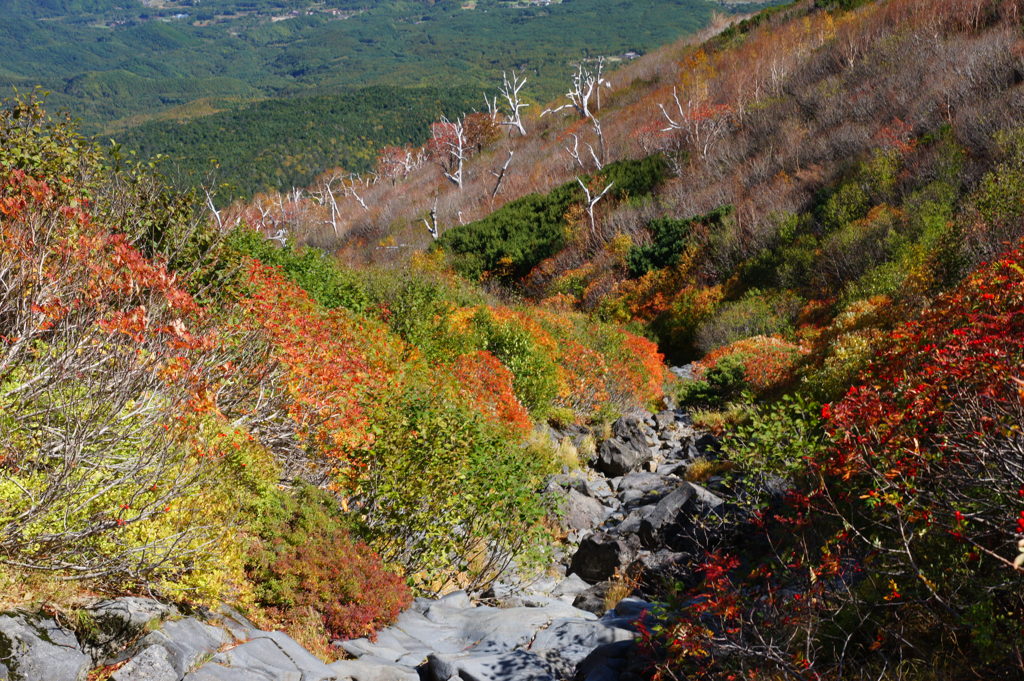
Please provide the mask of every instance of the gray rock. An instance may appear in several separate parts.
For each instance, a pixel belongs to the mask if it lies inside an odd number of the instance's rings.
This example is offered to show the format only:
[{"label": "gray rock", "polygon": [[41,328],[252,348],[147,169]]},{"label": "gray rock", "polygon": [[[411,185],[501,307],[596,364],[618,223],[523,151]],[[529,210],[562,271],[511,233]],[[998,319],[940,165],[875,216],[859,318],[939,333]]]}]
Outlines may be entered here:
[{"label": "gray rock", "polygon": [[445,595],[438,599],[438,603],[442,604],[448,607],[463,608],[469,608],[473,606],[473,604],[467,592],[463,590],[458,590]]},{"label": "gray rock", "polygon": [[673,487],[679,482],[668,480],[663,476],[651,472],[641,471],[627,474],[623,476],[618,485],[618,492],[620,496],[628,491],[638,491],[644,493],[654,492]]},{"label": "gray rock", "polygon": [[286,674],[279,676],[272,676],[261,671],[232,668],[213,663],[209,663],[204,665],[199,669],[186,675],[182,681],[299,681],[298,674]]},{"label": "gray rock", "polygon": [[259,671],[272,676],[294,676],[297,681],[326,681],[334,678],[334,673],[330,668],[291,638],[281,631],[260,632],[249,641],[214,656],[211,662],[230,667]]},{"label": "gray rock", "polygon": [[624,599],[617,604],[614,610],[616,616],[634,619],[638,617],[644,612],[650,612],[655,607],[652,603],[638,597],[631,596]]},{"label": "gray rock", "polygon": [[638,533],[643,519],[652,512],[656,506],[654,503],[649,505],[642,506],[631,511],[622,521],[619,525],[612,530],[615,533],[623,536],[634,535]]},{"label": "gray rock", "polygon": [[573,557],[569,569],[571,573],[577,574],[584,580],[592,584],[611,578],[615,572],[629,564],[635,556],[634,546],[627,539],[605,533],[596,533],[583,540]]},{"label": "gray rock", "polygon": [[225,630],[210,626],[192,618],[165,622],[161,629],[152,632],[142,639],[140,648],[158,644],[166,649],[172,666],[179,675],[184,675],[215,652],[222,646],[230,642],[231,638]]},{"label": "gray rock", "polygon": [[620,671],[625,668],[628,656],[634,646],[634,641],[621,641],[606,644],[596,648],[578,665],[575,677],[576,681],[585,681],[611,679],[618,679]]},{"label": "gray rock", "polygon": [[79,649],[77,639],[72,632],[59,626],[55,621],[44,616],[23,614],[0,615],[0,661],[10,678],[22,681],[84,681],[93,660]]},{"label": "gray rock", "polygon": [[531,651],[546,658],[559,672],[561,676],[570,676],[580,662],[586,658],[592,650],[602,645],[622,641],[632,641],[635,636],[633,631],[609,625],[603,621],[585,622],[577,620],[557,620],[550,627],[538,633],[530,647]]},{"label": "gray rock", "polygon": [[721,446],[718,438],[709,433],[704,433],[694,441],[694,446],[701,456],[710,457],[716,454],[720,451]]},{"label": "gray rock", "polygon": [[529,643],[537,631],[548,626],[553,620],[566,617],[584,619],[595,619],[593,614],[575,608],[560,601],[554,601],[542,608],[475,608],[464,622],[460,630],[461,637],[471,645],[474,653],[494,653],[507,652]]},{"label": "gray rock", "polygon": [[726,503],[725,500],[699,485],[691,482],[690,485],[693,489],[696,500],[702,507],[708,510],[717,511]]},{"label": "gray rock", "polygon": [[562,505],[563,515],[560,521],[564,529],[587,530],[598,527],[608,514],[608,509],[600,502],[571,488],[566,495]]},{"label": "gray rock", "polygon": [[[463,638],[459,635],[458,626],[465,615],[463,609],[436,607],[429,609],[433,620],[413,611],[407,611],[401,614],[395,623],[388,629],[402,648],[413,654],[425,653],[423,657],[430,652],[454,653],[461,652],[465,646]],[[451,622],[442,620],[441,612],[450,611]],[[378,633],[378,642],[384,642],[384,638]],[[407,640],[403,641],[403,635]]]},{"label": "gray rock", "polygon": [[598,615],[603,615],[606,611],[605,602],[605,598],[611,583],[609,582],[601,582],[593,586],[577,595],[573,602],[573,606],[579,609]]},{"label": "gray rock", "polygon": [[388,647],[372,642],[365,638],[361,638],[344,641],[336,641],[331,644],[334,646],[340,648],[353,657],[373,656],[387,661],[394,662],[409,653],[405,650],[397,647]]},{"label": "gray rock", "polygon": [[642,545],[648,548],[660,548],[663,542],[667,530],[677,519],[682,513],[690,507],[695,496],[694,487],[689,483],[684,482],[675,490],[663,498],[648,515],[641,520],[638,536]]},{"label": "gray rock", "polygon": [[655,425],[660,431],[668,428],[676,422],[676,415],[674,411],[664,410],[654,416]]},{"label": "gray rock", "polygon": [[645,574],[666,576],[675,571],[676,567],[683,565],[688,557],[686,553],[674,551],[668,548],[664,548],[657,551],[639,555],[638,559],[642,566]]},{"label": "gray rock", "polygon": [[420,677],[415,669],[369,656],[357,660],[345,660],[332,663],[327,666],[337,675],[338,681],[419,681]]},{"label": "gray rock", "polygon": [[129,660],[126,664],[111,675],[112,681],[177,681],[181,677],[172,666],[166,649],[158,645],[153,645],[146,648]]},{"label": "gray rock", "polygon": [[614,496],[612,491],[607,481],[604,478],[596,480],[587,480],[585,484],[585,492],[587,495],[597,499],[605,499]]},{"label": "gray rock", "polygon": [[648,429],[643,425],[643,421],[636,418],[622,417],[613,424],[614,437],[601,443],[598,449],[598,456],[594,464],[597,469],[609,477],[620,476],[638,469],[651,458]]},{"label": "gray rock", "polygon": [[178,614],[173,606],[161,603],[153,599],[134,597],[124,597],[97,602],[87,609],[88,614],[92,616],[96,624],[94,633],[82,642],[82,648],[96,660],[103,660],[119,653],[148,628],[170,616]]},{"label": "gray rock", "polygon": [[576,574],[571,574],[559,583],[557,587],[552,592],[552,596],[571,602],[577,595],[591,586]]},{"label": "gray rock", "polygon": [[679,378],[683,380],[695,380],[695,366],[693,363],[685,364],[687,365],[670,367],[669,370]]},{"label": "gray rock", "polygon": [[548,664],[538,656],[524,650],[514,650],[509,652],[481,655],[476,654],[464,655],[435,655],[428,658],[428,676],[435,681],[447,681],[454,678],[466,681],[555,681],[556,677]]},{"label": "gray rock", "polygon": [[210,618],[210,622],[225,629],[238,641],[242,641],[247,640],[260,631],[258,627],[247,618],[235,609],[223,603]]}]

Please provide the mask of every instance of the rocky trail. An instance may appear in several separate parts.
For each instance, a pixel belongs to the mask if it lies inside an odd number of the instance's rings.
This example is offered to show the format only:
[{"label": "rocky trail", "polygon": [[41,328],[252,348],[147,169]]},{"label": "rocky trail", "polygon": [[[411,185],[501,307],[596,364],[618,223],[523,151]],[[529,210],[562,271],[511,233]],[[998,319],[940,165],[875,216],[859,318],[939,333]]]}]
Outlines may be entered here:
[{"label": "rocky trail", "polygon": [[[80,635],[45,614],[9,613],[0,616],[0,681],[82,681],[95,667],[117,668],[108,676],[115,681],[436,681],[616,681],[644,679],[644,669],[634,653],[638,619],[653,617],[654,605],[635,595],[613,604],[608,592],[626,575],[642,575],[641,588],[669,576],[723,536],[731,506],[724,481],[711,474],[702,486],[683,479],[694,462],[715,460],[716,438],[695,432],[686,413],[668,409],[657,414],[643,413],[623,417],[613,424],[611,437],[601,442],[590,468],[554,476],[545,491],[561,502],[560,522],[567,538],[547,575],[524,580],[511,575],[478,596],[457,591],[438,599],[419,599],[374,640],[362,639],[335,642],[350,658],[327,665],[283,633],[262,631],[230,607],[184,618],[172,607],[143,598],[121,598],[98,603],[90,609],[92,629]],[[581,428],[550,433],[557,442],[567,437],[579,442],[590,433]]]}]

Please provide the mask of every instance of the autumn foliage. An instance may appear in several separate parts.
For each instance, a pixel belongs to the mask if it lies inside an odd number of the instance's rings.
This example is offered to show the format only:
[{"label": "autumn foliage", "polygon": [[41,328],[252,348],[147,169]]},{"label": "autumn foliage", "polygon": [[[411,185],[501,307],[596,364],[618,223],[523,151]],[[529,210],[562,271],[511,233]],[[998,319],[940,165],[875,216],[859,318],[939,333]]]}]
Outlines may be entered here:
[{"label": "autumn foliage", "polygon": [[532,427],[529,414],[517,397],[514,391],[511,372],[492,354],[484,350],[458,357],[452,369],[453,379],[458,388],[472,404],[476,405],[490,418],[520,433],[524,433]]}]

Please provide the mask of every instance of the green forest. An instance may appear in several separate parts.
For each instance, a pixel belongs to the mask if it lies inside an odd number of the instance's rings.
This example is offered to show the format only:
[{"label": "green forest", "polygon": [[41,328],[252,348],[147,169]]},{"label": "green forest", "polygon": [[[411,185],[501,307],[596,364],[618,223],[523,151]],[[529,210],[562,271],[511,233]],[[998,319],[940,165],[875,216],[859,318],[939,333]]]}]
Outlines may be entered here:
[{"label": "green forest", "polygon": [[167,121],[151,122],[118,135],[118,141],[146,159],[163,153],[162,167],[181,187],[216,183],[220,202],[274,189],[307,186],[326,168],[341,168],[353,172],[371,171],[378,149],[384,145],[422,144],[428,134],[430,122],[447,112],[469,109],[478,98],[478,93],[468,88],[395,88],[375,86],[349,90],[338,94],[270,100],[200,118],[185,124]]}]

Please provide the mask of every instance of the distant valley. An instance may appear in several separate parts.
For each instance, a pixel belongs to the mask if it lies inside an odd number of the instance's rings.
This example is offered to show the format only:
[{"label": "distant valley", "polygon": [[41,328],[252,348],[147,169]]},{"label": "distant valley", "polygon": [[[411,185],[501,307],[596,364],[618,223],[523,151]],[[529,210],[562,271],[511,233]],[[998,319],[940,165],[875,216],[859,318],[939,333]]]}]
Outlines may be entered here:
[{"label": "distant valley", "polygon": [[[245,184],[234,183],[233,195],[306,182],[318,172],[337,164],[361,171],[384,143],[423,142],[428,121],[439,116],[438,99],[403,91],[409,88],[442,88],[449,115],[484,106],[483,93],[493,89],[503,70],[517,69],[530,79],[526,92],[533,101],[547,101],[560,93],[573,64],[583,58],[605,56],[611,63],[626,60],[707,25],[714,12],[751,11],[772,3],[721,3],[708,0],[440,0],[69,0],[0,0],[0,92],[44,87],[50,109],[65,109],[81,121],[83,132],[117,139],[145,154],[168,153],[174,172],[196,179],[218,165],[230,176],[235,160],[247,171]],[[323,120],[333,129],[287,142],[290,150],[303,158],[297,165],[276,163],[274,176],[248,173],[247,165],[274,151],[266,132],[285,129],[295,116],[295,97],[303,97],[302,120]],[[366,106],[373,103],[352,94],[352,88],[374,87],[373,102],[401,102],[390,130],[408,131],[402,139],[385,138],[359,125],[339,125],[338,110],[347,98]],[[247,121],[243,149],[235,144],[228,159],[217,131],[237,118]],[[365,119],[358,107],[347,110],[343,117]],[[320,147],[295,148],[308,142]]]}]

